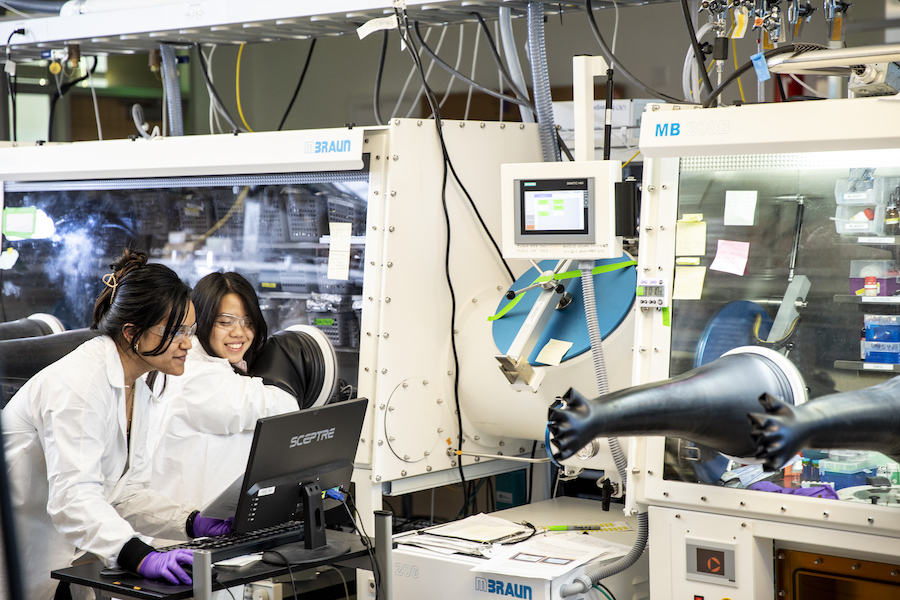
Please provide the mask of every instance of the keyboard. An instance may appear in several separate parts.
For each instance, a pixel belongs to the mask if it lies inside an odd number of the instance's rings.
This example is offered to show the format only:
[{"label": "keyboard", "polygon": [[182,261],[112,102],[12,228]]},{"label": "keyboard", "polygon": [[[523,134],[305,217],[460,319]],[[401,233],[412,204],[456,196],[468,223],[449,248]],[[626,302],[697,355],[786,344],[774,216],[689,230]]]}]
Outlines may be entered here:
[{"label": "keyboard", "polygon": [[195,539],[187,542],[157,549],[162,552],[176,549],[207,550],[211,552],[211,559],[213,563],[235,557],[260,552],[286,544],[302,541],[304,536],[303,522],[291,521],[279,525],[244,533],[231,533],[220,536]]}]

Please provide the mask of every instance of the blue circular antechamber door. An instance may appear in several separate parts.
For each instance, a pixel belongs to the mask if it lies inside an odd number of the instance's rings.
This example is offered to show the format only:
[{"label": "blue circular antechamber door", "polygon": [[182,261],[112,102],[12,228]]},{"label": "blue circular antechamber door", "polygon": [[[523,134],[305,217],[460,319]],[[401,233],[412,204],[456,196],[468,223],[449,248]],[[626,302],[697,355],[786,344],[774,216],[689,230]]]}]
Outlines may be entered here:
[{"label": "blue circular antechamber door", "polygon": [[[625,318],[634,303],[637,278],[635,266],[628,266],[611,271],[594,274],[595,309],[597,313],[601,338],[606,339]],[[536,361],[536,357],[550,339],[572,342],[572,346],[563,357],[563,362],[590,350],[590,340],[588,335],[581,281],[580,276],[571,279],[566,291],[574,297],[569,307],[554,312],[529,357],[530,365],[537,366],[544,364]],[[494,342],[501,353],[506,353],[525,321],[530,311],[542,291],[539,287],[525,293],[517,304],[504,316],[492,322]],[[532,267],[509,288],[517,291],[531,284],[542,274]],[[611,265],[633,261],[628,255],[624,254],[621,258],[594,261],[596,266]],[[553,270],[558,261],[546,260],[539,263],[542,270]],[[495,314],[511,302],[504,297],[498,306]],[[577,262],[572,264],[577,270]]]}]

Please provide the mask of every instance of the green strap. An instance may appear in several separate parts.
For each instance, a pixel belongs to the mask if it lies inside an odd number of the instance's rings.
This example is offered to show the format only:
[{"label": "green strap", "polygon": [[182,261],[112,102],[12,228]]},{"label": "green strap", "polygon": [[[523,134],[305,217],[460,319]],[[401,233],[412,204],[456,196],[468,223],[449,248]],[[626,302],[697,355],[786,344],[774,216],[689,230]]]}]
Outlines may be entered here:
[{"label": "green strap", "polygon": [[[627,267],[637,265],[636,261],[625,261],[623,262],[598,266],[591,270],[592,275],[611,272]],[[579,277],[581,276],[581,270],[574,270],[550,276],[540,276],[531,284],[548,282],[552,279],[558,280]],[[487,321],[491,322],[499,319],[506,315],[513,307],[515,307],[525,294],[518,295],[493,316],[488,317]]]}]

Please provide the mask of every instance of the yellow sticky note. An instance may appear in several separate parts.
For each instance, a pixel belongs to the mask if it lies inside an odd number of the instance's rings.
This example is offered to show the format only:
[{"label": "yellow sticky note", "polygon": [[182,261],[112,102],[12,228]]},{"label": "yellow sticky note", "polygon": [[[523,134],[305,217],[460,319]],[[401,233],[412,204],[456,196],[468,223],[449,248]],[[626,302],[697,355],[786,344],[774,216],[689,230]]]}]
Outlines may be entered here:
[{"label": "yellow sticky note", "polygon": [[707,223],[703,221],[678,221],[676,224],[676,241],[675,256],[702,256],[706,254],[706,243]]},{"label": "yellow sticky note", "polygon": [[550,339],[537,356],[535,361],[548,365],[558,365],[567,351],[572,347],[573,343],[554,339]]},{"label": "yellow sticky note", "polygon": [[700,266],[696,267],[690,266],[675,266],[675,277],[673,293],[673,300],[697,300],[701,299],[702,291],[705,278],[706,267]]}]

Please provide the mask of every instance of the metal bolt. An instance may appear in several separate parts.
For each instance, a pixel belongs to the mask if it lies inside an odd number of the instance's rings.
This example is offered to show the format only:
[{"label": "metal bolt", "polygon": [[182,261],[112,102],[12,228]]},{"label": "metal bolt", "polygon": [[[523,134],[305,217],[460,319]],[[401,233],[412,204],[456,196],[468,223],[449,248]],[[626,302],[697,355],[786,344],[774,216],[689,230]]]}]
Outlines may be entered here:
[{"label": "metal bolt", "polygon": [[666,497],[668,497],[669,493],[668,495],[668,492],[663,492],[663,496]]},{"label": "metal bolt", "polygon": [[653,227],[651,226],[645,226],[644,230],[648,232],[653,230]]},{"label": "metal bolt", "polygon": [[647,473],[648,476],[652,476],[653,472],[650,470],[648,470]]},{"label": "metal bolt", "polygon": [[387,373],[387,369],[385,368],[383,368],[381,372],[383,373],[381,374],[385,374]]},{"label": "metal bolt", "polygon": [[636,475],[640,473],[640,469],[636,467],[633,467],[632,470],[632,474],[634,474]]},{"label": "metal bolt", "polygon": [[477,303],[478,299],[477,301],[477,298],[473,298],[472,301],[472,303]]},{"label": "metal bolt", "polygon": [[784,560],[786,555],[783,553],[778,553],[777,555],[777,559],[780,560]]},{"label": "metal bolt", "polygon": [[424,451],[424,456],[426,457],[430,455],[430,452],[428,451]]},{"label": "metal bolt", "polygon": [[377,476],[376,477],[376,481],[381,481],[382,479],[383,478],[379,475]]},{"label": "metal bolt", "polygon": [[650,185],[646,188],[651,192],[656,191],[656,187],[654,185]]},{"label": "metal bolt", "polygon": [[452,371],[448,371],[447,374],[448,376],[452,376],[453,374],[453,372]]},{"label": "metal bolt", "polygon": [[644,272],[649,272],[650,270],[650,268],[646,266],[642,268]]},{"label": "metal bolt", "polygon": [[395,162],[396,161],[398,160],[398,156],[397,155],[393,155],[392,158]]},{"label": "metal bolt", "polygon": [[700,500],[704,502],[707,501],[707,497],[705,496],[701,496]]},{"label": "metal bolt", "polygon": [[667,185],[666,184],[662,184],[661,187],[663,190],[667,189]]},{"label": "metal bolt", "polygon": [[829,515],[828,511],[824,511],[823,514],[823,515],[826,519]]},{"label": "metal bolt", "polygon": [[439,433],[443,433],[443,429],[442,428],[438,428],[437,431]]},{"label": "metal bolt", "polygon": [[385,339],[389,338],[389,333],[385,332],[383,335],[384,340]]},{"label": "metal bolt", "polygon": [[381,410],[384,410],[386,405],[385,404],[381,404],[380,407]]},{"label": "metal bolt", "polygon": [[390,297],[386,297],[385,299],[385,303],[389,303],[391,302],[391,298]]},{"label": "metal bolt", "polygon": [[407,388],[408,387],[408,383],[404,382],[402,385],[403,388]]},{"label": "metal bolt", "polygon": [[868,517],[867,520],[869,524],[875,523],[874,522],[874,518],[872,517]]},{"label": "metal bolt", "polygon": [[639,346],[639,351],[642,352],[646,352],[646,347],[641,346],[640,348]]},{"label": "metal bolt", "polygon": [[818,565],[822,564],[823,560],[822,558],[818,558],[813,561],[814,565]]},{"label": "metal bolt", "polygon": [[407,475],[407,471],[406,470],[402,470],[401,472],[401,476],[405,477]]},{"label": "metal bolt", "polygon": [[781,508],[781,512],[786,512],[787,509],[786,506],[782,506]]},{"label": "metal bolt", "polygon": [[[373,299],[372,295],[371,297],[370,295],[368,298],[369,301],[372,301]],[[374,264],[373,262],[372,264]]]},{"label": "metal bolt", "polygon": [[500,447],[505,446],[505,442],[504,441],[500,441],[499,444]]},{"label": "metal bolt", "polygon": [[371,336],[371,332],[366,332],[367,337],[368,336]]},{"label": "metal bolt", "polygon": [[392,442],[395,441],[395,437],[393,436],[389,436],[388,440]]},{"label": "metal bolt", "polygon": [[423,385],[428,385],[429,381],[428,383],[428,380],[423,380]]},{"label": "metal bolt", "polygon": [[395,407],[394,406],[390,406],[389,408],[388,406],[388,411],[391,412],[395,410]]},{"label": "metal bolt", "polygon": [[[375,265],[375,262],[374,261],[370,261],[370,265],[373,266]],[[371,300],[371,296],[369,299]]]},{"label": "metal bolt", "polygon": [[502,291],[503,287],[501,286],[497,286],[497,288],[495,288],[499,291]]},{"label": "metal bolt", "polygon": [[[379,196],[379,191],[377,190],[376,190],[372,193],[377,196],[378,194]],[[373,228],[374,230],[374,227]]]},{"label": "metal bolt", "polygon": [[365,441],[365,438],[360,438],[360,442],[363,443],[365,443],[366,439]]},{"label": "metal bolt", "polygon": [[420,120],[417,121],[417,126],[422,126],[422,121]]},{"label": "metal bolt", "polygon": [[475,441],[479,441],[480,440],[480,436],[477,436],[477,434],[474,438]]},{"label": "metal bolt", "polygon": [[392,190],[390,193],[391,197],[396,197],[397,193],[396,191]]},{"label": "metal bolt", "polygon": [[390,226],[388,230],[390,231],[388,232],[393,232],[395,231],[395,227],[394,226]]},{"label": "metal bolt", "polygon": [[458,329],[454,329],[453,332],[453,334],[459,334],[459,330]]},{"label": "metal bolt", "polygon": [[476,462],[480,462],[480,457],[476,457],[478,456],[474,457],[474,461]]},{"label": "metal bolt", "polygon": [[681,515],[680,514],[676,514],[675,517],[676,519],[680,519],[681,517]]},{"label": "metal bolt", "polygon": [[465,123],[466,122],[462,121],[459,124],[460,129],[465,127]]},{"label": "metal bolt", "polygon": [[896,576],[900,575],[900,571],[896,570],[892,570],[890,573],[890,575],[896,577]]},{"label": "metal bolt", "polygon": [[396,125],[400,125],[400,123],[401,123],[399,119],[395,119],[395,120],[394,124]]},{"label": "metal bolt", "polygon": [[651,105],[651,111],[655,112],[659,110],[660,108],[660,106],[655,104],[653,105]]},{"label": "metal bolt", "polygon": [[855,564],[851,566],[852,571],[853,570],[859,570],[861,566],[860,564]]},{"label": "metal bolt", "polygon": [[426,466],[426,472],[430,472],[432,471],[432,467],[430,466]]},{"label": "metal bolt", "polygon": [[393,263],[389,261],[387,264],[388,269],[389,268],[392,268],[393,264]]},{"label": "metal bolt", "polygon": [[403,459],[405,460],[409,460],[409,455],[404,455]]},{"label": "metal bolt", "polygon": [[372,225],[372,231],[378,231],[378,227],[377,227],[374,225]]},{"label": "metal bolt", "polygon": [[364,143],[369,143],[369,139],[367,137],[365,140],[364,138]]},{"label": "metal bolt", "polygon": [[783,590],[779,590],[778,595],[780,597],[784,597],[786,594],[787,593]]},{"label": "metal bolt", "polygon": [[505,129],[506,124],[505,123],[501,123],[500,126],[501,129]]},{"label": "metal bolt", "polygon": [[741,505],[739,506],[745,506],[745,504],[742,500],[739,504]]},{"label": "metal bolt", "polygon": [[[659,229],[662,231],[666,230],[665,229],[664,225],[659,225]],[[665,186],[662,187],[665,188]]]},{"label": "metal bolt", "polygon": [[632,517],[633,516],[637,516],[639,513],[640,512],[636,509],[631,509],[630,513]]},{"label": "metal bolt", "polygon": [[364,371],[367,372],[371,371],[370,370],[369,367],[364,367]]},{"label": "metal bolt", "polygon": [[656,347],[654,347],[653,350],[656,354],[657,353],[659,352],[659,349]]},{"label": "metal bolt", "polygon": [[376,155],[375,159],[378,160],[380,159],[380,155]]},{"label": "metal bolt", "polygon": [[525,124],[520,124],[519,127],[520,131],[522,128],[523,130],[525,126],[523,125]]},{"label": "metal bolt", "polygon": [[485,128],[486,124],[482,122],[481,124],[480,122],[480,128]]},{"label": "metal bolt", "polygon": [[451,461],[451,467],[455,467],[456,465],[456,461]]},{"label": "metal bolt", "polygon": [[524,453],[525,451],[525,449],[521,447],[519,449],[519,453]]},{"label": "metal bolt", "polygon": [[663,269],[663,267],[662,266],[658,266],[658,271],[662,271]]}]

